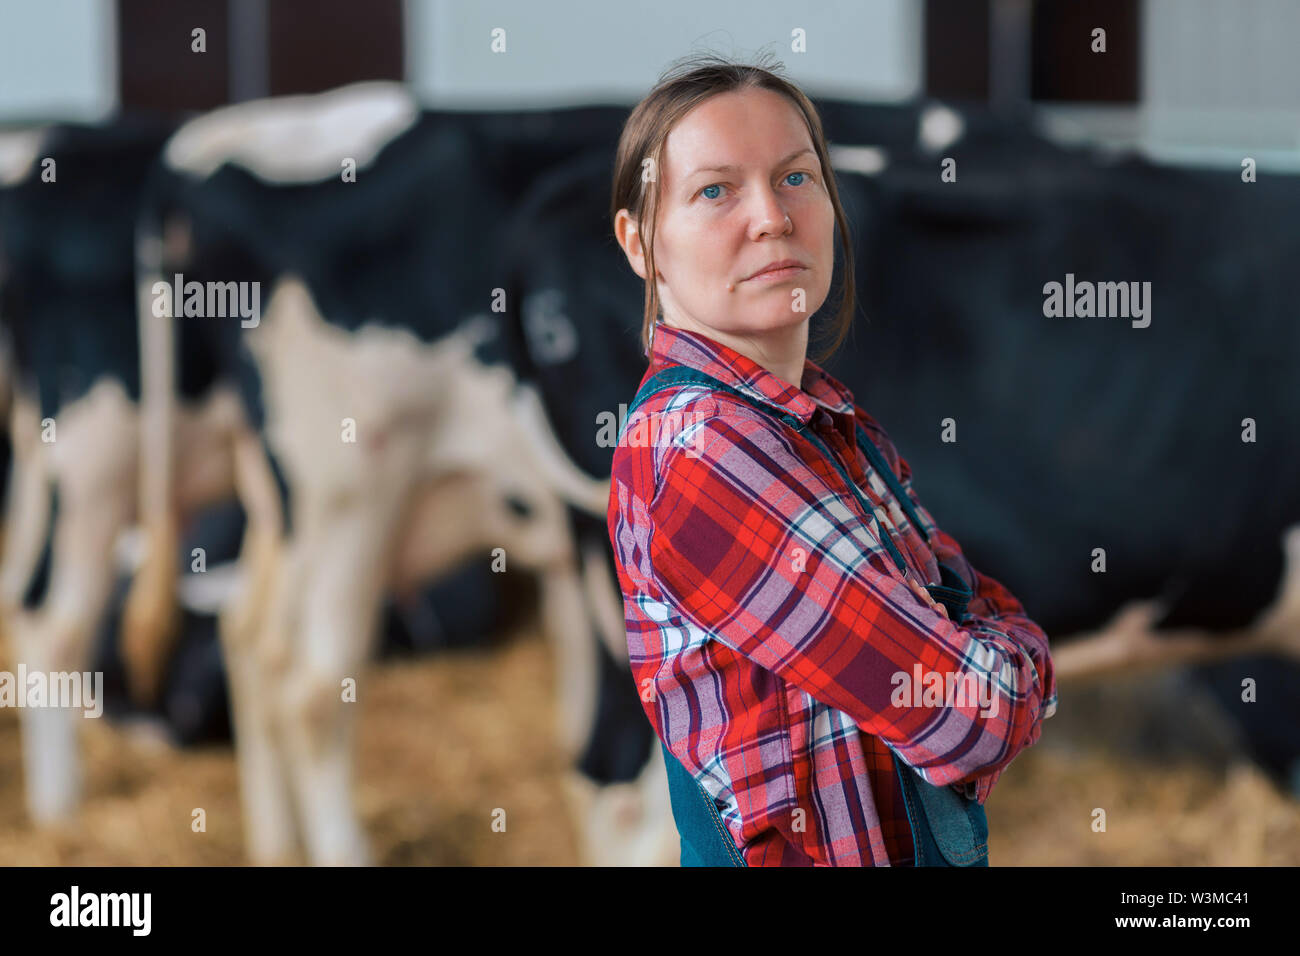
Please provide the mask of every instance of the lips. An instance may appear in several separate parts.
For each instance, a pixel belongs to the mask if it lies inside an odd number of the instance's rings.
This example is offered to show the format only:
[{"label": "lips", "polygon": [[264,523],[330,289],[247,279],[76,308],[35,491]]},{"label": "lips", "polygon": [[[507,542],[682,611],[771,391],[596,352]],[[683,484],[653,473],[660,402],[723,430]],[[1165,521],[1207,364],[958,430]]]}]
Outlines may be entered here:
[{"label": "lips", "polygon": [[799,270],[806,268],[805,264],[798,260],[792,259],[783,259],[768,263],[756,272],[748,276],[746,280],[769,276],[775,278],[792,275]]}]

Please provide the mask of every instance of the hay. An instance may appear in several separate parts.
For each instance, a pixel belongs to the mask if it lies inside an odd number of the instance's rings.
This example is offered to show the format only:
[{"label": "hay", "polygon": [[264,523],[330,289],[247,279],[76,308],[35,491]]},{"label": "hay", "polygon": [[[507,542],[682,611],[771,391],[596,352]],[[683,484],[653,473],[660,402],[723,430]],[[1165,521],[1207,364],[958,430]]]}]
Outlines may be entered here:
[{"label": "hay", "polygon": [[[357,801],[378,862],[387,865],[575,865],[577,841],[561,790],[563,763],[554,744],[552,661],[540,636],[527,631],[497,650],[447,652],[435,658],[390,662],[376,668],[358,687],[360,757]],[[992,865],[1294,865],[1300,861],[1300,807],[1248,763],[1219,770],[1202,762],[1176,759],[1162,767],[1111,748],[1097,732],[1088,745],[1047,723],[1042,740],[1005,771],[988,806]],[[243,863],[241,815],[232,752],[223,748],[178,752],[102,720],[86,723],[87,803],[77,824],[50,832],[35,831],[24,818],[16,712],[0,709],[0,862],[11,865],[238,865]],[[206,810],[206,833],[191,832],[191,810]],[[1106,809],[1107,832],[1092,832],[1092,810]],[[492,832],[492,812],[506,810],[506,832]]]}]

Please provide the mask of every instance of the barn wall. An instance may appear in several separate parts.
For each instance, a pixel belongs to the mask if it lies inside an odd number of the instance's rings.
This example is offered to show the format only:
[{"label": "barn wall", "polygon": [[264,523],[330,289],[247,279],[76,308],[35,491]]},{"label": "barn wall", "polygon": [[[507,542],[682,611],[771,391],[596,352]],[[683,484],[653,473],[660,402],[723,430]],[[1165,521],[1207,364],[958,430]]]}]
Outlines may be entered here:
[{"label": "barn wall", "polygon": [[[741,57],[768,48],[785,63],[791,75],[813,94],[887,100],[905,99],[920,90],[921,5],[910,0],[844,0],[806,5],[750,0],[660,0],[643,6],[643,16],[633,16],[629,5],[587,0],[548,4],[525,0],[470,4],[449,0],[406,0],[408,79],[426,102],[448,108],[545,105],[562,103],[635,102],[670,61],[699,48]],[[489,44],[493,27],[506,28],[506,53],[492,53]],[[809,54],[791,53],[791,30],[805,29]]]},{"label": "barn wall", "polygon": [[1208,164],[1237,166],[1242,159],[1241,146],[1247,146],[1261,166],[1281,164],[1300,171],[1300,60],[1295,57],[1296,40],[1300,35],[1300,5],[1290,0],[1238,0],[1229,4],[1211,0],[1147,0],[1143,98],[1147,105],[1145,137],[1154,153]]},{"label": "barn wall", "polygon": [[117,100],[114,5],[103,0],[42,0],[38,3],[5,3],[0,6],[0,121],[50,118],[93,121],[113,111]]},{"label": "barn wall", "polygon": [[1035,110],[1046,131],[1058,139],[1102,142],[1118,149],[1136,149],[1154,161],[1208,167],[1237,168],[1246,154],[1255,159],[1262,170],[1300,172],[1300,63],[1294,56],[1295,39],[1300,33],[1300,5],[1288,0],[1144,0],[1140,12],[1140,105],[1043,104]]}]

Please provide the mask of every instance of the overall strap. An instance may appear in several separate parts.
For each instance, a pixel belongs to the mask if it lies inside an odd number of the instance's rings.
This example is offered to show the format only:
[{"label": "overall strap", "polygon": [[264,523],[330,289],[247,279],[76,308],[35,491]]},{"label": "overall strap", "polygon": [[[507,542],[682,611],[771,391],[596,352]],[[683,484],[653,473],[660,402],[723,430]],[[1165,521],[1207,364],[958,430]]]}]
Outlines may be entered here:
[{"label": "overall strap", "polygon": [[722,820],[715,801],[660,739],[668,780],[671,810],[679,833],[681,867],[747,867],[748,864]]},{"label": "overall strap", "polygon": [[[714,390],[723,390],[736,395],[753,405],[758,406],[752,397],[737,389],[724,383],[700,370],[681,365],[670,365],[661,369],[649,378],[640,388],[627,410],[628,418],[642,404],[655,394],[668,388],[684,384],[699,384]],[[786,419],[793,416],[781,416]]]},{"label": "overall strap", "polygon": [[[877,446],[871,440],[860,422],[856,422],[856,432],[860,446],[874,468],[884,479],[915,529],[933,549],[933,542],[909,497]],[[960,622],[965,617],[973,592],[970,586],[953,567],[938,559],[936,554],[936,562],[941,575],[941,583],[925,585],[932,598],[945,605],[951,621]]]},{"label": "overall strap", "polygon": [[950,786],[936,786],[928,783],[889,747],[903,795],[905,808],[913,837],[913,867],[988,867],[988,825],[986,811],[977,801],[957,792]]},{"label": "overall strap", "polygon": [[[901,482],[885,460],[883,454],[870,438],[860,422],[855,421],[858,442],[868,460],[885,481],[918,534],[933,548],[933,542]],[[951,621],[961,622],[966,615],[973,592],[970,586],[953,567],[938,559],[936,554],[936,563],[941,575],[941,583],[925,585],[932,598],[944,605]]]},{"label": "overall strap", "polygon": [[929,543],[929,536],[901,483],[884,458],[883,454],[866,433],[865,429],[855,416],[856,433],[859,445],[874,469],[880,474],[896,498],[907,517],[919,534]]}]

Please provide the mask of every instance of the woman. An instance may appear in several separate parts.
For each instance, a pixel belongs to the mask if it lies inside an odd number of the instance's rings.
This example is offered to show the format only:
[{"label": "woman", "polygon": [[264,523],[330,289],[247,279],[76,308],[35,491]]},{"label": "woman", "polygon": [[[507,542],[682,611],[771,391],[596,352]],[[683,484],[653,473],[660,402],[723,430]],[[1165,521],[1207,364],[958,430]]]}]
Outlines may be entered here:
[{"label": "woman", "polygon": [[771,70],[704,57],[668,73],[630,115],[619,141],[611,209],[616,235],[633,269],[647,282],[642,342],[650,363],[615,450],[608,520],[623,594],[631,665],[646,711],[663,745],[685,865],[987,865],[985,801],[1001,771],[1040,735],[1040,721],[1055,711],[1056,693],[1048,640],[1011,593],[967,563],[957,542],[937,528],[911,488],[911,472],[879,424],[855,404],[847,389],[806,356],[810,318],[828,297],[837,225],[846,269],[829,355],[843,340],[854,312],[852,252],[818,116],[806,96]]}]

